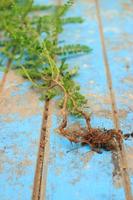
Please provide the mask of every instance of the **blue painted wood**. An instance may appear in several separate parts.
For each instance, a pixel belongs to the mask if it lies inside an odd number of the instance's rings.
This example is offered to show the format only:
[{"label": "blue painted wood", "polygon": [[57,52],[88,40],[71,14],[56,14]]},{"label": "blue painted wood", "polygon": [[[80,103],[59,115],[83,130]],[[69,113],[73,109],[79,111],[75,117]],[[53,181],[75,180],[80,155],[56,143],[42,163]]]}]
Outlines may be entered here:
[{"label": "blue painted wood", "polygon": [[[29,89],[30,85],[29,83],[19,78],[11,72],[8,77],[4,92],[2,99],[4,102],[0,105],[0,200],[31,200],[32,188],[40,133],[41,122],[42,106],[38,100],[36,95],[33,91]],[[46,191],[47,193],[47,200],[89,200],[124,200],[125,197],[123,188],[116,179],[112,175],[115,171],[111,153],[109,152],[104,152],[100,155],[92,152],[89,147],[83,147],[68,153],[66,152],[78,145],[72,145],[64,138],[59,136],[55,131],[60,121],[55,113],[52,117],[52,124],[50,142],[50,153]],[[101,44],[96,16],[95,2],[91,0],[83,1],[76,0],[74,7],[69,11],[68,16],[82,16],[85,20],[84,24],[68,25],[65,26],[65,33],[61,34],[59,40],[63,42],[64,38],[68,43],[75,43],[79,42],[91,46],[93,50],[92,54],[72,58],[68,61],[71,67],[77,64],[80,68],[80,74],[76,79],[81,85],[82,91],[87,96],[90,107],[90,111],[92,111],[92,127],[98,127],[113,128],[111,116],[111,109],[106,80],[104,65],[101,48]],[[133,42],[132,30],[133,16],[133,6],[130,0],[112,0],[108,1],[104,0],[100,0],[100,7],[101,11],[108,57],[112,75],[114,88],[116,93],[118,109],[120,114],[120,121],[122,130],[126,133],[132,131],[132,123],[133,117],[132,112],[133,106],[132,102],[133,96],[132,78],[133,70],[132,42]],[[133,142],[131,140],[125,142],[127,149],[127,156],[130,169],[129,171],[132,185],[133,188],[133,160],[132,153]],[[71,123],[76,122],[74,118],[68,119]],[[40,0],[36,0],[36,3],[44,3]],[[7,105],[4,110],[1,105]],[[2,73],[0,73],[0,78],[2,78]],[[49,3],[53,1],[46,1]]]},{"label": "blue painted wood", "polygon": [[41,111],[42,108],[38,100],[38,98],[34,92],[30,90],[30,84],[14,74],[10,72],[8,75],[7,79],[2,96],[0,98],[0,200],[8,200],[12,199],[17,200],[27,200],[31,199],[34,177],[38,147],[40,132],[42,114]]},{"label": "blue painted wood", "polygon": [[[107,51],[112,74],[114,89],[115,87],[118,108],[125,113],[125,117],[120,117],[120,122],[121,128],[125,133],[133,131],[132,120],[133,122],[133,114],[132,110],[133,106],[132,100],[133,88],[133,48],[132,44],[133,40],[133,4],[131,0],[123,1],[116,1],[111,3],[113,4],[108,4],[101,0],[102,15],[104,28],[104,32],[106,40]],[[125,142],[127,149],[127,156],[129,167],[133,166],[133,161],[132,152],[133,140]],[[133,177],[132,170],[129,170],[130,177],[131,181],[132,191],[133,189]],[[106,9],[109,12],[105,12]]]},{"label": "blue painted wood", "polygon": [[[50,200],[66,199],[77,200],[83,199],[86,200],[105,200],[109,199],[118,200],[124,200],[125,198],[124,190],[118,179],[117,175],[113,175],[115,171],[110,152],[105,152],[101,155],[95,153],[93,154],[88,147],[81,148],[75,151],[67,152],[69,150],[75,147],[76,145],[72,146],[69,142],[55,133],[54,128],[57,128],[58,120],[54,115],[53,120],[54,124],[53,131],[51,131],[51,149],[49,169],[47,184],[47,199]],[[69,60],[70,66],[79,65],[80,67],[80,74],[77,78],[77,81],[81,84],[82,90],[87,96],[89,101],[90,109],[93,113],[92,118],[92,125],[95,127],[100,127],[113,128],[113,125],[111,117],[111,109],[107,86],[106,82],[106,78],[101,48],[101,42],[99,36],[99,32],[96,17],[95,1],[76,1],[75,5],[68,14],[69,16],[78,15],[85,17],[85,24],[73,26],[71,25],[66,25],[65,34],[61,35],[60,40],[67,38],[69,38],[68,43],[73,43],[80,42],[92,46],[93,50],[92,54],[77,58],[73,58]],[[127,63],[123,63],[129,60],[131,63],[129,65],[133,64],[131,60],[132,58],[130,47],[128,46],[129,50],[125,53],[126,40],[122,39],[122,35],[129,31],[131,32],[132,16],[124,9],[123,5],[125,1],[118,1],[112,0],[108,2],[104,0],[100,0],[100,4],[102,13],[102,18],[104,26],[104,30],[107,47],[107,51],[113,79],[113,83],[117,98],[117,102],[120,115],[121,128],[125,132],[130,132],[132,123],[132,115],[128,108],[131,106],[131,101],[132,87],[127,85],[130,83],[122,82],[122,78],[127,75],[126,66]],[[133,158],[131,154],[132,150],[128,148],[127,158],[132,160],[128,160],[128,164],[132,167]],[[131,145],[132,147],[133,141],[126,141],[126,146]],[[117,47],[119,44],[117,53],[113,47],[111,50],[112,45]],[[132,182],[132,169],[129,171]],[[131,65],[128,74],[131,75]],[[130,34],[130,40],[128,34],[127,39],[132,41]],[[69,121],[75,122],[73,118]],[[129,7],[132,6],[130,1]],[[131,30],[127,30],[129,26]]]}]

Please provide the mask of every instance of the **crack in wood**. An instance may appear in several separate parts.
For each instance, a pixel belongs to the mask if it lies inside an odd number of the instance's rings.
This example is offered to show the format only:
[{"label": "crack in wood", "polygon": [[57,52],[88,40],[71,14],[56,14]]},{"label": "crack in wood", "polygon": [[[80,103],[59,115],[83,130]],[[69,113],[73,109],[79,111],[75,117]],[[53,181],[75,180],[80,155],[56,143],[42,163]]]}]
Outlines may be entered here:
[{"label": "crack in wood", "polygon": [[[46,100],[45,103],[43,116],[41,132],[39,148],[37,160],[36,169],[34,180],[33,192],[32,196],[32,200],[44,200],[42,193],[44,194],[45,192],[41,190],[46,190],[46,187],[42,185],[42,182],[44,182],[43,175],[44,162],[44,158],[47,153],[49,141],[50,134],[49,133],[49,123],[50,111],[51,104],[49,100]],[[46,177],[45,178],[46,180]]]}]

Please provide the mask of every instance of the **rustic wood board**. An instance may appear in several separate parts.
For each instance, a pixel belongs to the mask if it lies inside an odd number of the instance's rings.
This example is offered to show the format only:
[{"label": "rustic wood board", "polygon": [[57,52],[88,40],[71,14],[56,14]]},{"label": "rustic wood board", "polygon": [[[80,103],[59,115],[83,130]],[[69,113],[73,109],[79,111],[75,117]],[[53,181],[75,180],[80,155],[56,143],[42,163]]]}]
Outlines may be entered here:
[{"label": "rustic wood board", "polygon": [[[43,105],[38,99],[36,92],[30,89],[30,84],[11,71],[10,71],[7,76],[2,95],[0,97],[0,194],[1,200],[30,200],[32,195],[33,184],[36,164],[40,133],[42,119]],[[50,151],[49,158],[47,163],[48,167],[48,171],[45,175],[46,185],[44,185],[45,196],[45,200],[104,200],[125,200],[124,188],[118,173],[117,164],[116,160],[112,156],[111,152],[105,152],[98,154],[91,151],[89,147],[83,147],[68,153],[66,152],[78,146],[71,143],[57,134],[55,130],[59,123],[59,117],[53,108],[52,121],[50,131]],[[65,25],[65,34],[60,35],[59,41],[67,40],[67,43],[76,43],[80,42],[90,46],[94,49],[91,54],[78,57],[73,57],[69,60],[70,66],[78,65],[80,68],[80,74],[76,79],[81,85],[83,93],[87,96],[90,108],[92,112],[92,123],[93,127],[114,128],[112,117],[111,102],[108,90],[104,63],[102,51],[102,45],[99,33],[98,23],[96,13],[96,5],[94,0],[76,0],[75,4],[68,14],[69,17],[74,15],[81,16],[86,20],[83,24],[69,25]],[[130,0],[112,0],[108,1],[104,0],[99,0],[99,7],[101,14],[105,39],[106,51],[112,76],[113,86],[115,92],[121,128],[125,133],[133,131],[132,123],[133,119],[133,39],[133,2]],[[126,155],[128,163],[131,186],[133,191],[133,157],[132,153],[133,147],[133,140],[125,141],[126,149]],[[75,119],[71,117],[70,122],[75,122]],[[4,76],[0,71],[0,80]],[[37,3],[43,3],[43,1],[38,0]],[[53,1],[46,1],[49,3]]]}]

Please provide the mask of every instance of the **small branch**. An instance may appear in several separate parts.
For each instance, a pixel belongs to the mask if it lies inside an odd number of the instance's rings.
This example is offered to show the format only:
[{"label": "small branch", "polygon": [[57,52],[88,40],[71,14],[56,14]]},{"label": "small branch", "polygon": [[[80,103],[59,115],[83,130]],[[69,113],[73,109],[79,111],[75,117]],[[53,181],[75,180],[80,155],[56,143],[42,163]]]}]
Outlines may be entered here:
[{"label": "small branch", "polygon": [[20,65],[20,66],[23,70],[28,79],[35,87],[44,89],[44,87],[39,85],[40,84],[35,83],[32,78],[31,78],[29,74],[24,66]]}]

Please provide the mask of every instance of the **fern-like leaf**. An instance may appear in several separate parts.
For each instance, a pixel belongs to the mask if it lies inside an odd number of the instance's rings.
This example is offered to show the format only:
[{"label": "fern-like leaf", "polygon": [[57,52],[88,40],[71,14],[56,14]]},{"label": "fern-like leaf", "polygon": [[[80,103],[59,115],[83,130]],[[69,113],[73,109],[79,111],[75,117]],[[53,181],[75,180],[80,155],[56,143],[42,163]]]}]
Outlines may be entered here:
[{"label": "fern-like leaf", "polygon": [[67,17],[69,18],[65,18],[61,19],[62,24],[76,23],[82,23],[85,21],[80,17]]},{"label": "fern-like leaf", "polygon": [[82,45],[79,44],[75,45],[66,45],[62,47],[57,47],[54,51],[56,55],[63,55],[64,56],[69,55],[73,55],[79,53],[88,53],[92,51],[92,49],[85,45]]}]

